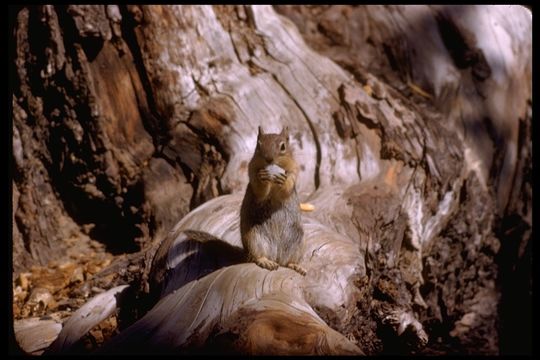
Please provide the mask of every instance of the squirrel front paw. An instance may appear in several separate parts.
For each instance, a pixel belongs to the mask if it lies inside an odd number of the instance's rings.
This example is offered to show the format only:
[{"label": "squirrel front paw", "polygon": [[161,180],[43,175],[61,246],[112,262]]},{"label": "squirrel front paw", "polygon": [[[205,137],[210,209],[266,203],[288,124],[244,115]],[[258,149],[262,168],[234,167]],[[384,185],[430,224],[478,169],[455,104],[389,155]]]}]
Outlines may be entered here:
[{"label": "squirrel front paw", "polygon": [[257,259],[256,259],[255,263],[259,266],[266,269],[271,270],[277,270],[279,266],[279,264],[273,261],[268,259],[265,257],[261,257]]},{"label": "squirrel front paw", "polygon": [[287,177],[286,173],[278,173],[280,174],[275,174],[273,178],[273,182],[279,185],[283,185],[287,179]]},{"label": "squirrel front paw", "polygon": [[267,165],[264,169],[263,168],[264,172],[260,172],[258,173],[262,174],[265,179],[270,179],[271,182],[280,186],[284,184],[287,179],[287,171],[281,167],[275,164]]},{"label": "squirrel front paw", "polygon": [[264,182],[271,182],[273,179],[273,177],[267,169],[264,168],[259,170],[257,175],[258,175],[259,180],[263,181]]}]

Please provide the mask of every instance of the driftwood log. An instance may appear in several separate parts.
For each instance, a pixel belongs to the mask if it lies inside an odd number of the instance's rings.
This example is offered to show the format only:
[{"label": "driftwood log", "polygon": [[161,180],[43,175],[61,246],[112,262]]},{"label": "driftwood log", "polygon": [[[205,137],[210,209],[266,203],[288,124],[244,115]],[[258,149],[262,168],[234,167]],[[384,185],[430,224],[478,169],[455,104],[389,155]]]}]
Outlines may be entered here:
[{"label": "driftwood log", "polygon": [[[10,8],[13,138],[13,260],[15,272],[62,255],[64,239],[85,234],[106,244],[112,253],[141,251],[146,267],[128,286],[146,300],[137,317],[99,351],[105,353],[148,352],[283,354],[478,353],[527,352],[530,345],[530,321],[526,306],[518,310],[517,321],[508,320],[518,301],[530,301],[532,54],[532,12],[520,6],[276,6],[88,6],[73,5]],[[247,164],[254,150],[258,125],[272,132],[289,125],[292,144],[301,167],[297,185],[301,201],[314,204],[314,212],[302,213],[307,247],[302,264],[308,270],[305,278],[286,268],[271,272],[245,262],[239,234],[239,208],[247,180]],[[113,297],[125,288],[115,287],[73,314],[47,352],[64,352],[116,306],[137,307],[135,296]],[[523,334],[516,343],[511,333]]]}]

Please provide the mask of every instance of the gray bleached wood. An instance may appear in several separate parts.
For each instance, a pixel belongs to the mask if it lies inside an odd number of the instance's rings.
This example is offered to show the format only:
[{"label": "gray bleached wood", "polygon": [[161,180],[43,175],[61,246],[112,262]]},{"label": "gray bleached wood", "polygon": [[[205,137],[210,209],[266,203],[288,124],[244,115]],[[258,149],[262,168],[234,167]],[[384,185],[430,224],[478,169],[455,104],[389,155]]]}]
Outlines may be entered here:
[{"label": "gray bleached wood", "polygon": [[91,329],[102,321],[106,319],[115,312],[118,306],[117,302],[117,298],[129,285],[121,285],[113,288],[103,293],[99,294],[94,297],[75,312],[63,325],[62,329],[55,340],[47,350],[47,353],[52,353],[69,352],[70,347],[74,344]]}]

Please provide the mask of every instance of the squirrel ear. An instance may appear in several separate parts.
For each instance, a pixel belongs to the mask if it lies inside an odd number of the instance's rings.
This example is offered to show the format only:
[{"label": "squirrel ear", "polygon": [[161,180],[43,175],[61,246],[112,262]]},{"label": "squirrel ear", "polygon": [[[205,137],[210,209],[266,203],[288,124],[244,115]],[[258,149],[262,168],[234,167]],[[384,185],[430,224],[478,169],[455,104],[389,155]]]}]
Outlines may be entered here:
[{"label": "squirrel ear", "polygon": [[264,135],[263,131],[261,126],[258,126],[258,137],[261,137],[259,136]]},{"label": "squirrel ear", "polygon": [[280,135],[283,135],[288,138],[289,133],[289,129],[288,126],[284,126],[286,127],[283,127]]}]

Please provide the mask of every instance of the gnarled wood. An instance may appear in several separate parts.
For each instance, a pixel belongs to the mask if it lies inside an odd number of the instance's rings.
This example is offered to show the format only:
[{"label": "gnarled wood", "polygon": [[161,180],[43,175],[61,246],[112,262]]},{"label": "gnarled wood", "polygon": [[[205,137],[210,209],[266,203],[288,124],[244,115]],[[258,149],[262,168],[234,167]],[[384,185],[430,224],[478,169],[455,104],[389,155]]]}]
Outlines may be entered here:
[{"label": "gnarled wood", "polygon": [[85,334],[92,328],[113,314],[118,306],[117,303],[117,297],[129,286],[123,285],[111,289],[94,297],[74,313],[63,325],[62,329],[54,341],[47,350],[47,353],[68,352],[73,345]]},{"label": "gnarled wood", "polygon": [[[63,255],[65,238],[102,240],[112,252],[142,252],[128,259],[149,259],[156,250],[148,280],[156,302],[152,308],[107,345],[102,352],[143,351],[210,352],[213,346],[226,351],[256,354],[364,354],[419,352],[429,339],[426,352],[498,353],[499,280],[507,289],[513,278],[512,265],[525,262],[530,251],[531,210],[531,13],[522,7],[364,6],[277,6],[281,16],[270,6],[68,6],[18,7],[13,30],[13,57],[9,63],[15,80],[12,96],[14,176],[13,180],[14,262],[16,270]],[[300,168],[297,185],[301,200],[314,204],[314,211],[302,214],[307,246],[302,265],[309,269],[305,279],[288,268],[270,272],[245,262],[238,229],[240,202],[248,180],[247,165],[254,150],[258,125],[271,132],[288,125]],[[63,336],[77,340],[83,331],[65,329]],[[144,289],[145,273],[130,288]],[[72,317],[75,328],[88,325]]]}]

